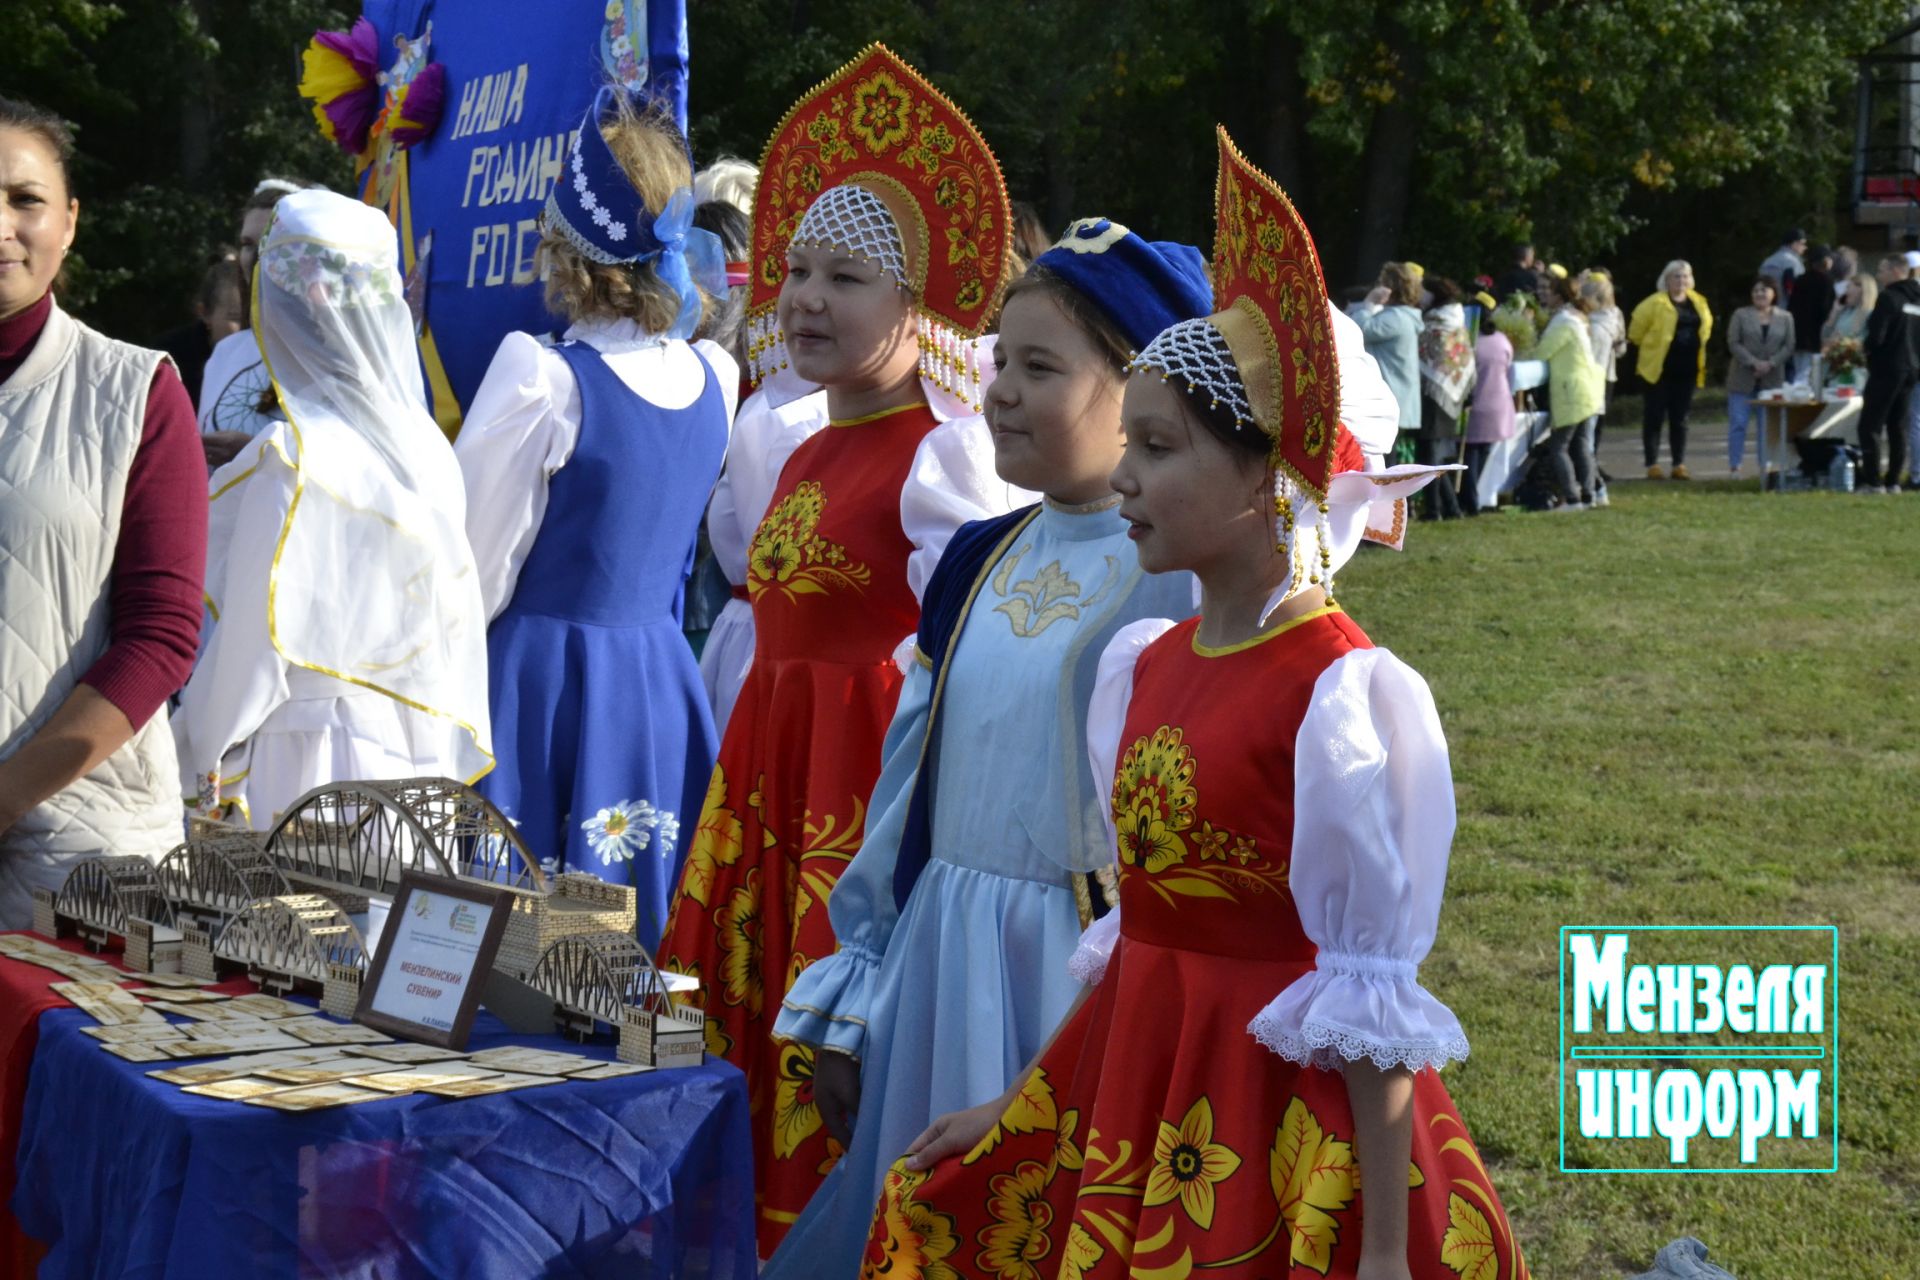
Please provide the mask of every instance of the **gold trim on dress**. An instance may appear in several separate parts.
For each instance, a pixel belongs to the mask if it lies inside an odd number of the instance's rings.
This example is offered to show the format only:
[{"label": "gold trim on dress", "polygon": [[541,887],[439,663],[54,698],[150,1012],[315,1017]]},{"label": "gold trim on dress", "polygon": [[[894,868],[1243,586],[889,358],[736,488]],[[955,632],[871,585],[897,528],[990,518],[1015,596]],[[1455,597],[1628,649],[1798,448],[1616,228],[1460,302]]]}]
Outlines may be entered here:
[{"label": "gold trim on dress", "polygon": [[[1037,506],[1024,516],[1001,539],[978,573],[956,620],[949,637],[950,646],[961,633],[980,592],[987,583],[996,564],[1018,538],[1041,513]],[[952,665],[950,661],[942,664],[929,700],[927,714],[927,730],[923,735],[914,773],[914,785],[918,786],[926,764],[927,754],[938,709]]]},{"label": "gold trim on dress", "polygon": [[1197,628],[1192,643],[1192,652],[1203,657],[1219,657],[1232,655],[1261,645],[1309,621],[1342,611],[1337,604],[1331,603],[1289,619],[1268,630],[1242,641],[1224,646],[1210,646],[1202,644],[1197,637]]},{"label": "gold trim on dress", "polygon": [[1118,506],[1123,496],[1116,492],[1091,502],[1079,504],[1067,504],[1059,502],[1049,496],[1042,495],[1043,504],[1048,510],[1067,515],[1091,514],[1112,509]]},{"label": "gold trim on dress", "polygon": [[858,426],[870,423],[908,410],[927,407],[927,402],[922,399],[894,406],[856,417],[844,419],[829,419],[829,426],[839,428]]}]

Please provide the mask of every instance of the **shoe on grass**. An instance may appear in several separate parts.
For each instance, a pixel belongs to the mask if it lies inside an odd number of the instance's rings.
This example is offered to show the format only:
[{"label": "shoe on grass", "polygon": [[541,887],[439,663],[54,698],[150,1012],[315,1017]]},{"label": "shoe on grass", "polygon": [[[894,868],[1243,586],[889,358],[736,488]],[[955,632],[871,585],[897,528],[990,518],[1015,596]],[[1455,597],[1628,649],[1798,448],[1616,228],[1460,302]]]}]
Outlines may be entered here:
[{"label": "shoe on grass", "polygon": [[1690,474],[1684,464],[1677,463],[1672,467],[1671,478],[1675,480],[1679,480],[1683,481],[1691,479]]},{"label": "shoe on grass", "polygon": [[1647,468],[1647,480],[1660,480],[1666,478],[1663,469],[1657,465],[1649,465]]}]

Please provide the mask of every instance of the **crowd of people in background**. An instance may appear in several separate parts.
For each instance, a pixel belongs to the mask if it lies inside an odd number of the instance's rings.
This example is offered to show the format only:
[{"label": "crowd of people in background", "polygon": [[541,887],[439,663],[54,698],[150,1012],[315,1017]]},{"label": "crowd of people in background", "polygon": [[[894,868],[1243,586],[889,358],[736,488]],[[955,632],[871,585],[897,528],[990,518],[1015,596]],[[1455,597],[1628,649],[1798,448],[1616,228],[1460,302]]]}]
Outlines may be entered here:
[{"label": "crowd of people in background", "polygon": [[[1442,480],[1426,489],[1422,519],[1477,515],[1490,507],[1485,472],[1497,447],[1539,421],[1538,437],[1497,487],[1526,509],[1576,512],[1609,505],[1608,477],[1598,462],[1598,443],[1626,359],[1631,355],[1629,389],[1639,393],[1645,479],[1691,481],[1687,452],[1696,393],[1708,384],[1708,348],[1718,326],[1715,311],[1684,258],[1668,262],[1628,316],[1617,303],[1609,270],[1596,265],[1574,273],[1521,244],[1498,277],[1481,274],[1465,287],[1410,262],[1387,262],[1373,285],[1349,307],[1399,404],[1402,435],[1395,456],[1406,461],[1465,464],[1457,485]],[[1920,252],[1889,252],[1867,273],[1856,249],[1808,245],[1806,233],[1794,228],[1763,262],[1725,324],[1728,478],[1739,481],[1749,456],[1764,458],[1768,488],[1800,462],[1781,419],[1763,443],[1753,429],[1760,404],[1798,395],[1812,403],[1853,405],[1821,416],[1813,433],[1825,434],[1830,419],[1855,428],[1845,453],[1857,462],[1855,491],[1873,496],[1917,487],[1912,463],[1920,449],[1920,335],[1920,297]],[[1545,375],[1526,376],[1527,361],[1542,362]]]}]

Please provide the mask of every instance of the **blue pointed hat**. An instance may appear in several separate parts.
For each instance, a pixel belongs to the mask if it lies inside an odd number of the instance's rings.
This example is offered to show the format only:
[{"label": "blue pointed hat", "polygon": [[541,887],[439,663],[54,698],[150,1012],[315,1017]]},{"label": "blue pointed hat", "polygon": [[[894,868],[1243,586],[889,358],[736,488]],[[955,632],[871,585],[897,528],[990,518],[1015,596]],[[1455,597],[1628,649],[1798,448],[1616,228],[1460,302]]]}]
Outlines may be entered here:
[{"label": "blue pointed hat", "polygon": [[565,170],[553,187],[546,206],[547,219],[580,253],[602,264],[630,263],[651,258],[664,247],[654,232],[655,220],[608,146],[600,126],[617,116],[616,88],[602,87],[588,108],[573,139]]},{"label": "blue pointed hat", "polygon": [[1101,310],[1111,320],[1137,353],[1164,329],[1179,321],[1206,316],[1214,307],[1206,259],[1196,247],[1178,242],[1148,242],[1122,225],[1103,218],[1087,218],[1071,224],[1054,246],[1038,257],[1034,264],[1059,276]]},{"label": "blue pointed hat", "polygon": [[692,225],[694,202],[690,185],[676,189],[658,215],[652,214],[609,148],[600,126],[618,114],[617,88],[606,86],[597,93],[573,139],[565,171],[552,190],[545,209],[545,222],[588,259],[605,265],[655,262],[656,274],[679,294],[682,307],[667,336],[688,339],[697,329],[704,307],[701,291],[714,298],[726,295],[725,254],[716,236]]}]

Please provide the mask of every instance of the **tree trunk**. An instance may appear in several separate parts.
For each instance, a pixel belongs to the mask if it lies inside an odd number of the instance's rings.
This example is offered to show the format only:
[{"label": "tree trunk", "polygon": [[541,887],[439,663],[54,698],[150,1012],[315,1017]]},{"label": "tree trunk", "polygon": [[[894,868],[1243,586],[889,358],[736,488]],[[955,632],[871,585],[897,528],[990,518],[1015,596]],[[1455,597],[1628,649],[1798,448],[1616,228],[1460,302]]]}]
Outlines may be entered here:
[{"label": "tree trunk", "polygon": [[1394,259],[1400,251],[1400,240],[1410,203],[1414,161],[1419,129],[1415,99],[1420,80],[1419,53],[1404,37],[1396,42],[1403,58],[1403,71],[1391,100],[1377,108],[1369,129],[1365,151],[1365,182],[1353,263],[1355,280],[1373,280],[1383,262]]},{"label": "tree trunk", "polygon": [[[216,79],[213,68],[201,61],[199,76],[194,77],[195,85],[179,102],[179,137],[178,162],[181,185],[192,191],[206,187],[211,159],[214,122],[211,94]],[[189,6],[201,31],[208,30],[209,20],[204,0],[192,0]]]},{"label": "tree trunk", "polygon": [[1306,132],[1305,87],[1298,68],[1299,51],[1283,18],[1273,18],[1268,24],[1263,61],[1269,104],[1258,154],[1260,166],[1281,185],[1311,226],[1308,141]]}]

